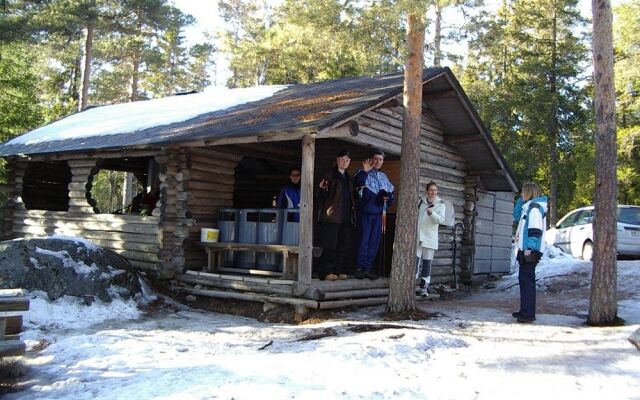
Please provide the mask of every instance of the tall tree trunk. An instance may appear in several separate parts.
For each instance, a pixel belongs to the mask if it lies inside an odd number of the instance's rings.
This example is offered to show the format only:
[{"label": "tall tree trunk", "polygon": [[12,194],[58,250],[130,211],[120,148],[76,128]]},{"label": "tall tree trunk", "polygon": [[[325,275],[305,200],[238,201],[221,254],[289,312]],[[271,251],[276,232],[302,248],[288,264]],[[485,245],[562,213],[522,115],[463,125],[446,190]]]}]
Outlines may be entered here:
[{"label": "tall tree trunk", "polygon": [[[505,81],[507,76],[508,63],[507,59],[508,55],[508,50],[504,32],[503,31],[502,48],[502,79],[501,81],[503,85]],[[503,0],[502,6],[504,19],[503,22],[505,28],[508,22],[507,18],[508,12],[507,5],[507,0]]]},{"label": "tall tree trunk", "polygon": [[549,202],[549,222],[553,227],[557,219],[558,192],[557,188],[558,178],[558,152],[557,148],[558,140],[558,124],[557,117],[558,113],[557,88],[557,70],[558,66],[557,49],[557,14],[556,5],[554,4],[552,20],[552,55],[550,77],[549,76],[551,102],[549,111],[548,122],[549,152],[550,150],[550,194],[551,198]]},{"label": "tall tree trunk", "polygon": [[130,102],[138,101],[138,96],[139,88],[138,90],[139,80],[140,57],[137,51],[134,56],[132,72],[131,78],[130,93],[130,99],[129,97]]},{"label": "tall tree trunk", "polygon": [[442,14],[442,9],[438,0],[435,3],[435,12],[436,16],[435,20],[434,37],[434,57],[433,64],[436,68],[441,66],[441,59],[442,57],[441,52],[442,30],[441,32]]},{"label": "tall tree trunk", "polygon": [[610,0],[592,0],[593,28],[593,49],[595,88],[596,142],[596,174],[594,240],[595,245],[589,314],[587,321],[588,325],[600,325],[614,323],[617,319],[616,293],[617,289],[616,274],[616,211],[617,207],[616,200],[617,189],[616,170],[617,158],[616,143],[615,94],[613,62],[612,25],[612,13]]},{"label": "tall tree trunk", "polygon": [[79,112],[87,108],[91,72],[92,54],[94,35],[95,19],[90,17],[87,22],[83,61],[82,76],[82,84],[80,92],[80,97],[78,107]]},{"label": "tall tree trunk", "polygon": [[134,53],[132,63],[132,70],[130,92],[130,101],[133,102],[138,100],[139,93],[139,72],[142,55],[142,40],[142,22],[140,21],[142,10],[138,8],[138,20],[136,30],[136,35],[138,39],[136,40]]},{"label": "tall tree trunk", "polygon": [[419,184],[420,146],[420,133],[422,110],[422,79],[424,36],[425,25],[422,17],[416,13],[411,13],[408,18],[407,41],[408,48],[404,78],[404,114],[401,155],[400,192],[399,196],[389,295],[387,308],[388,312],[401,312],[415,310],[416,239],[417,231],[418,188]]}]

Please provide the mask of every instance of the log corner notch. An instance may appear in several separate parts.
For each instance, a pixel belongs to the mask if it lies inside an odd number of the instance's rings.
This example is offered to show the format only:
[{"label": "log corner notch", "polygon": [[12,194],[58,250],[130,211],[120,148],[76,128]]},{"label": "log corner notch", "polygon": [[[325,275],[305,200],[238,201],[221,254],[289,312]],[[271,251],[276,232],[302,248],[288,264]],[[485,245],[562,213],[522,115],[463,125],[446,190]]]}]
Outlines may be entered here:
[{"label": "log corner notch", "polygon": [[185,148],[172,148],[167,150],[164,155],[154,157],[159,166],[160,196],[160,207],[156,207],[152,214],[161,218],[161,248],[158,255],[160,262],[158,271],[161,278],[171,278],[185,266],[186,260],[183,244],[189,233],[189,229],[193,224],[187,201],[188,195],[188,185],[190,174],[188,167],[188,159]]},{"label": "log corner notch", "polygon": [[352,120],[336,127],[330,127],[322,129],[317,132],[317,135],[325,138],[356,137],[359,133],[359,126],[357,122]]}]

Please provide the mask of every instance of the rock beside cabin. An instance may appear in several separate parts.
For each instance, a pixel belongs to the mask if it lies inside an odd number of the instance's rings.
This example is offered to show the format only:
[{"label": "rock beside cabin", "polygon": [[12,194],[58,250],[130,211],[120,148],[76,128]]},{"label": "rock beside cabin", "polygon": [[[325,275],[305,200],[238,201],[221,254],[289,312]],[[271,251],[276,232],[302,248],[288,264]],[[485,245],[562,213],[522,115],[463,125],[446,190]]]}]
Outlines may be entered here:
[{"label": "rock beside cabin", "polygon": [[80,297],[90,303],[96,298],[109,303],[116,296],[128,299],[141,292],[140,284],[137,276],[128,260],[114,252],[100,247],[82,239],[42,238],[36,239],[13,240],[0,242],[0,288],[22,288],[30,291],[39,290],[46,292],[51,301],[66,295]]}]

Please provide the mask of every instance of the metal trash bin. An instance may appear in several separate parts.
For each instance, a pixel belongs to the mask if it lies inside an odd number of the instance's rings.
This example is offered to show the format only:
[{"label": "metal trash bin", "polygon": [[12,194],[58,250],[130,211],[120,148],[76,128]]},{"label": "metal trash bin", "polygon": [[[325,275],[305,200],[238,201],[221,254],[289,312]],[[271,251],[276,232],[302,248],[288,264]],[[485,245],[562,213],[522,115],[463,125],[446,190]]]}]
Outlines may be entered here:
[{"label": "metal trash bin", "polygon": [[[258,235],[259,209],[239,209],[238,214],[239,217],[238,222],[238,243],[257,243]],[[256,263],[256,251],[240,251],[237,257],[237,268],[249,269],[255,267]]]},{"label": "metal trash bin", "polygon": [[297,246],[299,243],[299,209],[284,209],[283,224],[282,245],[292,245]]},{"label": "metal trash bin", "polygon": [[[282,244],[282,228],[283,210],[271,208],[269,209],[259,209],[258,235],[257,240],[258,244]],[[257,268],[265,270],[276,271],[280,269],[281,259],[281,255],[276,253],[262,253],[258,252],[256,258]]]},{"label": "metal trash bin", "polygon": [[[227,208],[219,209],[218,220],[218,228],[220,232],[220,236],[219,241],[225,243],[236,243],[238,240],[239,209]],[[234,267],[236,262],[236,252],[232,251],[225,251],[223,259],[223,267]]]}]

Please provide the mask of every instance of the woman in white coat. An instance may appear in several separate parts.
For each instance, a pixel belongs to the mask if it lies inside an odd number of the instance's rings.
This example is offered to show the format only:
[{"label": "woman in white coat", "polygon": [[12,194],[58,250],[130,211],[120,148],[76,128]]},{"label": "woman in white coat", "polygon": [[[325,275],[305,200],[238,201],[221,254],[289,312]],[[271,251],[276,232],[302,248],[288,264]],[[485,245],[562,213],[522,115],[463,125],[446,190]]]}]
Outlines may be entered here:
[{"label": "woman in white coat", "polygon": [[438,226],[445,221],[445,202],[437,196],[438,189],[436,183],[432,181],[426,185],[426,198],[421,196],[418,212],[418,233],[417,256],[417,274],[416,278],[420,278],[420,295],[425,297],[429,296],[427,291],[431,278],[431,266],[435,251],[438,249]]}]

